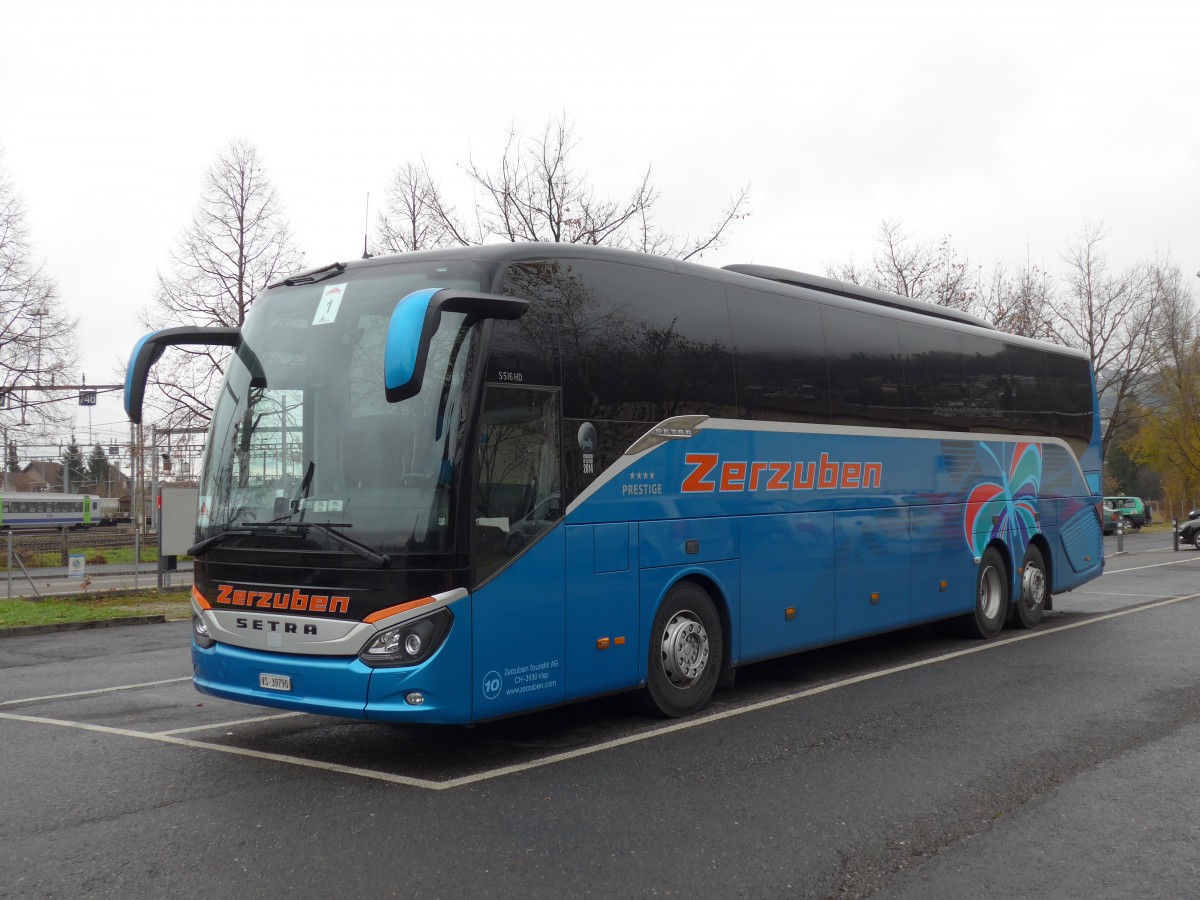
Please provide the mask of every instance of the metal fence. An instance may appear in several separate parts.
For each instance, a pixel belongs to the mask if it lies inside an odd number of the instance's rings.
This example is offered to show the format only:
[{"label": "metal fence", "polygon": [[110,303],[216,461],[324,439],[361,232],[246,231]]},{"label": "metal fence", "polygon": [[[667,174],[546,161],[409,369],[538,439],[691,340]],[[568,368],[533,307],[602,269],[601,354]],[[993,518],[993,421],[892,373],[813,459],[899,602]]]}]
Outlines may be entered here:
[{"label": "metal fence", "polygon": [[8,531],[0,541],[0,552],[5,572],[5,597],[30,596],[86,591],[134,589],[159,585],[157,537],[154,533],[142,535],[129,528],[70,531]]}]

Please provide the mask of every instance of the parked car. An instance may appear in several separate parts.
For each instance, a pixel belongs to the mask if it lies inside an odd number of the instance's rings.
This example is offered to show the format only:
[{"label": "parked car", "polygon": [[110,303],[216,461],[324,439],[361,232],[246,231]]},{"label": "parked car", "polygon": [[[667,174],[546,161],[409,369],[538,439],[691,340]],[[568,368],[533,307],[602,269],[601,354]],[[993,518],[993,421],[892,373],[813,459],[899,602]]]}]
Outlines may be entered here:
[{"label": "parked car", "polygon": [[561,494],[555,492],[538,503],[527,515],[511,524],[506,542],[507,553],[514,554],[561,517]]},{"label": "parked car", "polygon": [[1188,520],[1183,525],[1179,527],[1179,537],[1181,543],[1190,543],[1199,550],[1200,548],[1200,509],[1194,509],[1189,513]]},{"label": "parked car", "polygon": [[1106,536],[1114,534],[1117,528],[1117,524],[1122,518],[1118,510],[1114,507],[1106,500],[1102,506],[1102,524],[1103,534]]},{"label": "parked car", "polygon": [[1105,502],[1116,508],[1126,521],[1125,530],[1136,530],[1151,522],[1151,508],[1145,504],[1141,498],[1126,496],[1105,497]]}]

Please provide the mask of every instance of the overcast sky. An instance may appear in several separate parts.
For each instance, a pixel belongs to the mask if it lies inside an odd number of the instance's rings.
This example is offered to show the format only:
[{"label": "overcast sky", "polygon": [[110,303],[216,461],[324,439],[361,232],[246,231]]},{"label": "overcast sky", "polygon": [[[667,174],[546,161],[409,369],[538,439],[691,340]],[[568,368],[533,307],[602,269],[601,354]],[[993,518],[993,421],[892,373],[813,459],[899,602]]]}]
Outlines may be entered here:
[{"label": "overcast sky", "polygon": [[[12,0],[0,20],[0,144],[4,167],[25,199],[36,253],[80,323],[79,370],[91,383],[115,381],[141,331],[135,320],[197,202],[204,171],[232,138],[256,144],[310,265],[361,256],[366,194],[375,211],[396,166],[424,159],[449,189],[461,183],[454,166],[470,153],[485,164],[496,158],[510,124],[533,133],[564,111],[582,139],[577,158],[602,193],[625,194],[649,164],[662,195],[658,224],[685,232],[702,232],[741,185],[750,184],[750,215],[704,263],[757,262],[823,274],[827,263],[869,259],[880,220],[901,218],[925,241],[945,236],[975,264],[1031,260],[1054,270],[1065,245],[1086,221],[1108,224],[1108,258],[1117,267],[1168,252],[1191,279],[1200,268],[1200,2],[752,2],[429,2],[143,3]],[[118,401],[105,401],[92,415],[96,439],[129,434]]]}]

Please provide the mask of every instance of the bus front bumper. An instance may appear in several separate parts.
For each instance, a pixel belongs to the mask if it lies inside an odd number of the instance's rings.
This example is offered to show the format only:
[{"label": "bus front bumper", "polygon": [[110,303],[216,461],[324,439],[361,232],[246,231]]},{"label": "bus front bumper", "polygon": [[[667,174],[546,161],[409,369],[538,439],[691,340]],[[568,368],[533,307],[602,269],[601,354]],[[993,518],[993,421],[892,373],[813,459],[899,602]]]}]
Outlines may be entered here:
[{"label": "bus front bumper", "polygon": [[[369,667],[356,657],[302,655],[251,650],[220,643],[206,649],[192,643],[193,682],[198,691],[217,697],[256,705],[313,714],[380,721],[458,724],[471,722],[469,629],[452,628],[444,644],[424,663],[407,667]],[[263,683],[286,684],[288,689],[264,688]]]}]

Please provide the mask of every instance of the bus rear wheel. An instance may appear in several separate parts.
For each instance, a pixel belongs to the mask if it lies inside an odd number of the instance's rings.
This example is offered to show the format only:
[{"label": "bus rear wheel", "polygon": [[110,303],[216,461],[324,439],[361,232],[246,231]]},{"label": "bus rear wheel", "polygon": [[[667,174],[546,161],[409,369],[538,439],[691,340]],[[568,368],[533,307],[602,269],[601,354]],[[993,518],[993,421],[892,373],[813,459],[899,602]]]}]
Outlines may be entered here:
[{"label": "bus rear wheel", "polygon": [[711,598],[704,589],[692,582],[682,582],[671,588],[659,609],[650,633],[647,686],[645,696],[650,712],[668,718],[687,716],[701,710],[710,699],[716,686],[722,665],[724,649],[721,622]]},{"label": "bus rear wheel", "polygon": [[1031,544],[1026,552],[1021,571],[1021,594],[1016,603],[1017,620],[1023,628],[1034,628],[1041,622],[1049,589],[1044,559],[1039,548]]},{"label": "bus rear wheel", "polygon": [[995,547],[989,547],[982,556],[978,568],[974,612],[963,619],[967,636],[990,639],[1000,632],[1008,615],[1010,598],[1008,571],[1003,558]]}]

